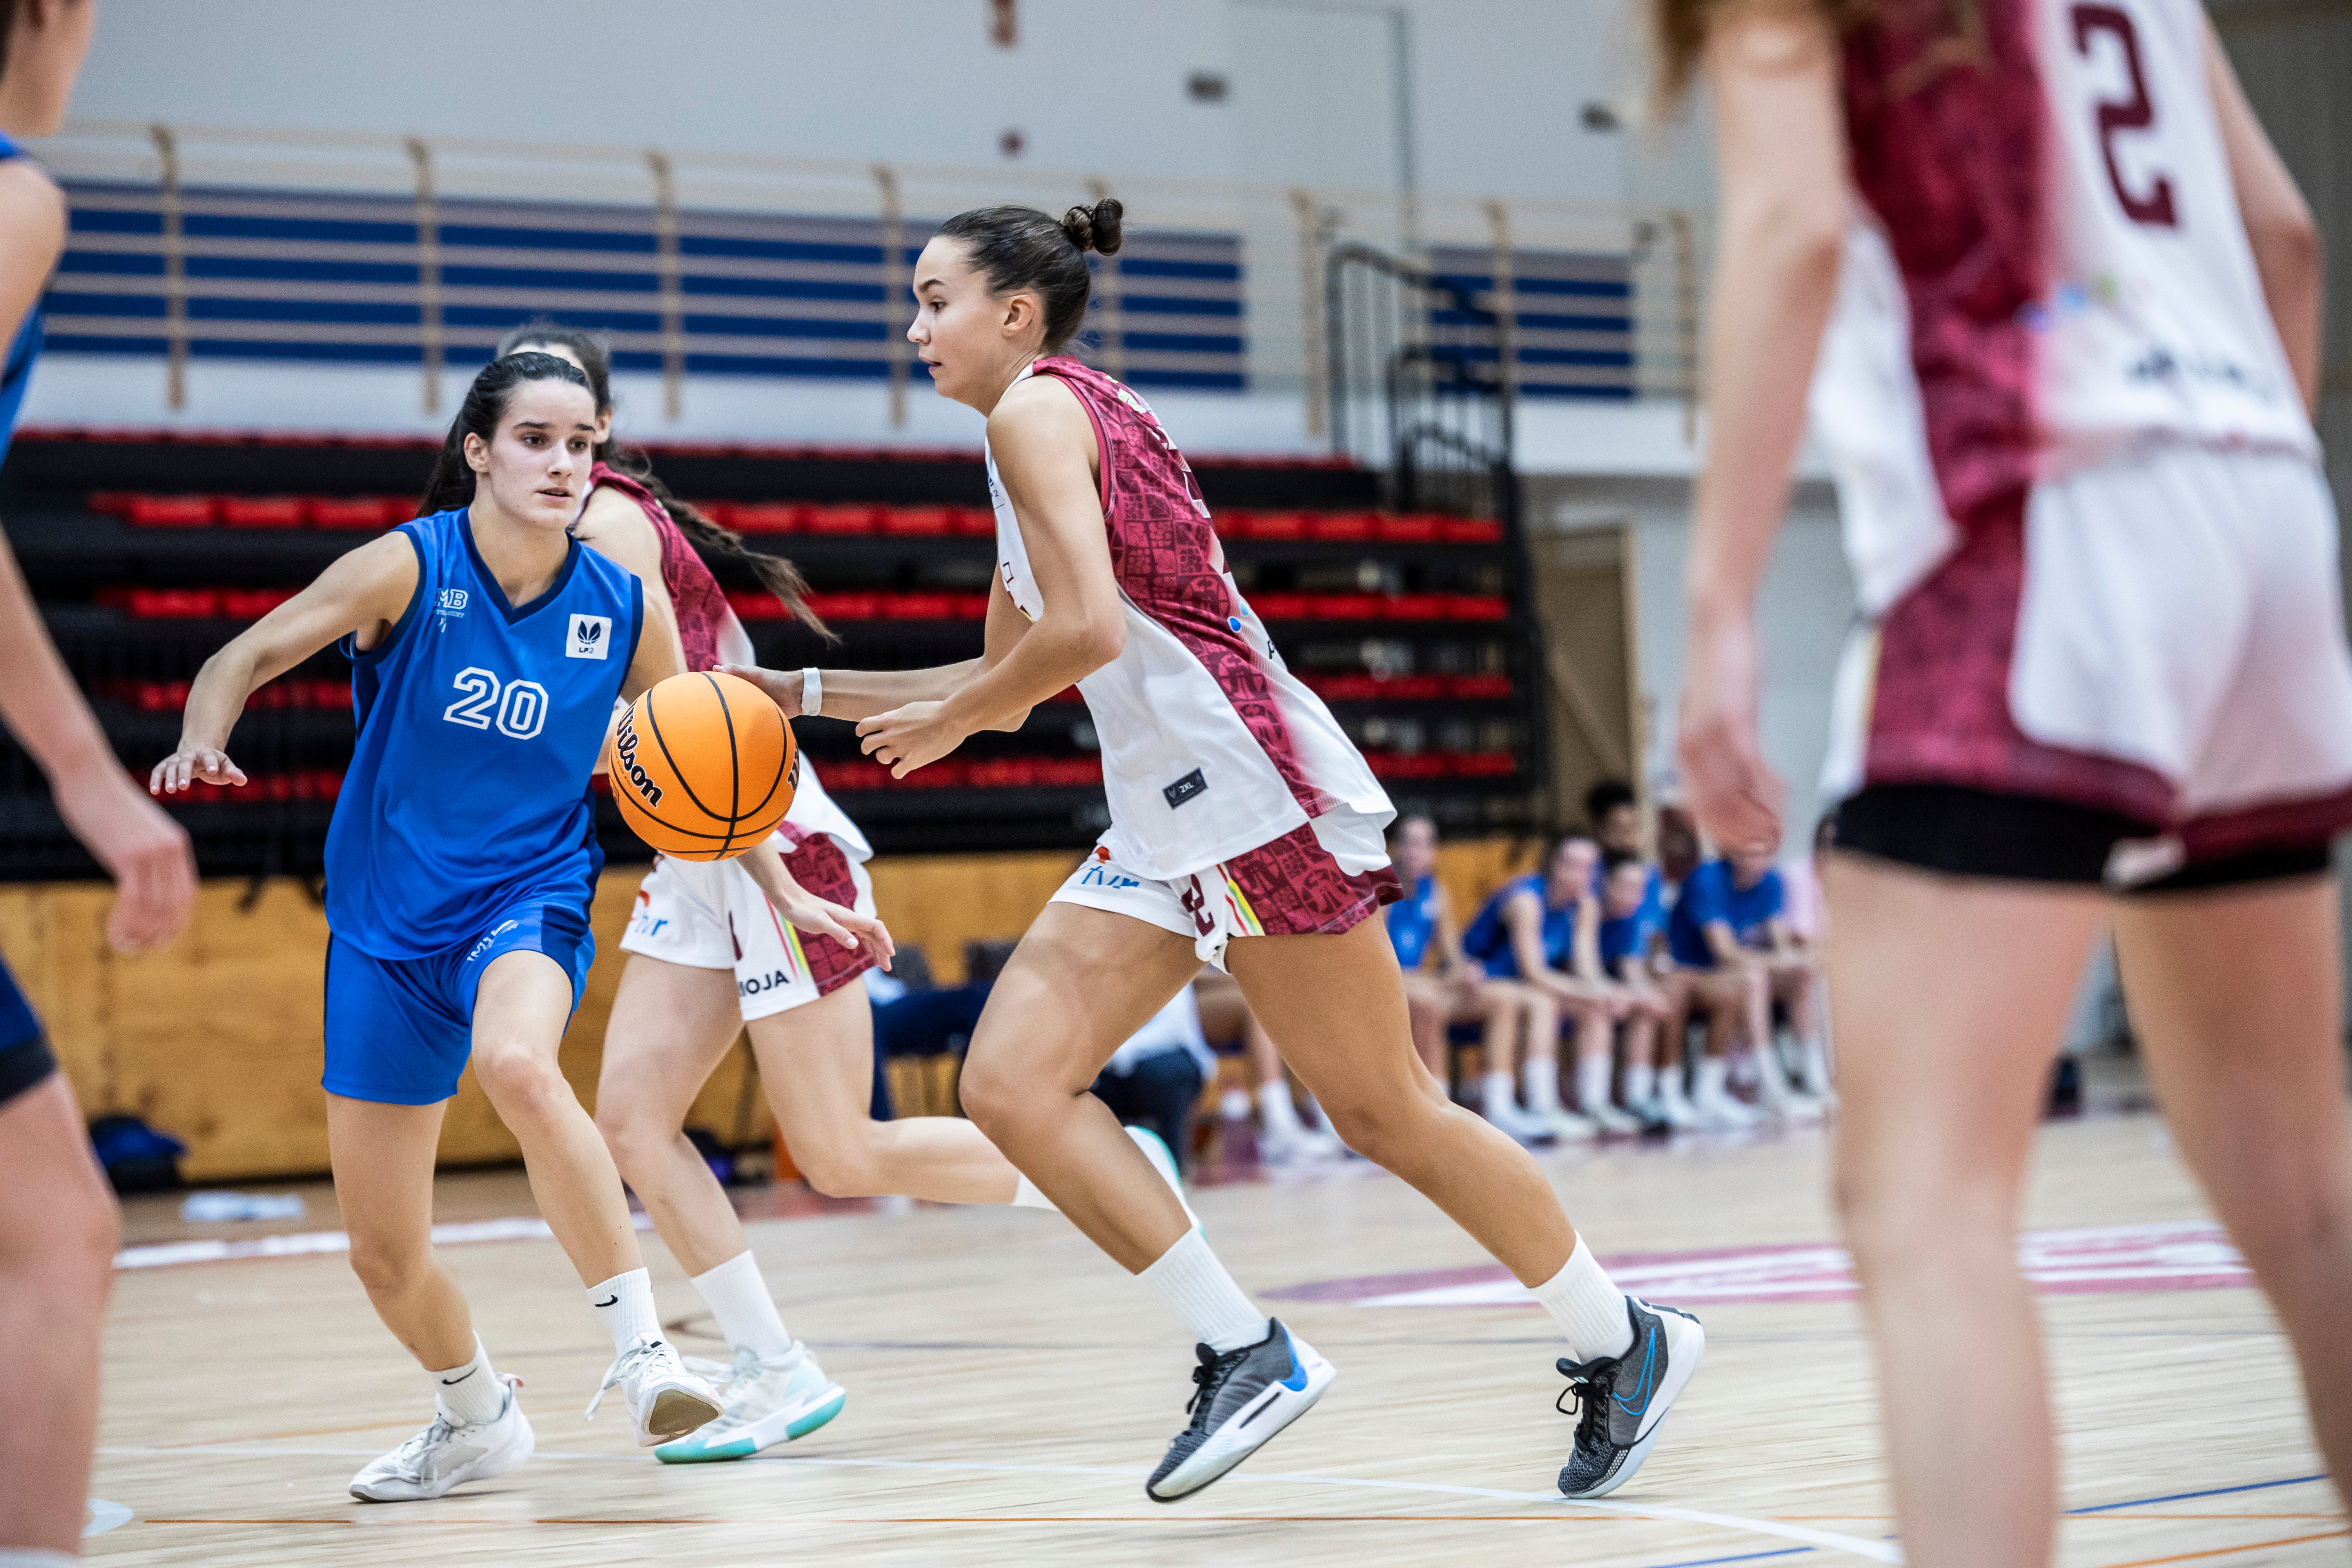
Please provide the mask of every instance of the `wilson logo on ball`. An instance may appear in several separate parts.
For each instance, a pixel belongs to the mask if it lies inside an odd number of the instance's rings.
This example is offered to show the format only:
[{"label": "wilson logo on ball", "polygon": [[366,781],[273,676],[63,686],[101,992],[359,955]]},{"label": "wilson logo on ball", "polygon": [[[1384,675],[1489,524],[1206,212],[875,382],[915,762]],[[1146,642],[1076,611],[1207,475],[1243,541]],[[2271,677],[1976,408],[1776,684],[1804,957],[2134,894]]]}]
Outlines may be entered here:
[{"label": "wilson logo on ball", "polygon": [[773,700],[741,679],[711,671],[670,677],[642,694],[616,726],[608,760],[616,806],[630,829],[651,847],[675,858],[706,861],[733,858],[766,839],[789,810],[796,791],[798,753],[793,732]]}]

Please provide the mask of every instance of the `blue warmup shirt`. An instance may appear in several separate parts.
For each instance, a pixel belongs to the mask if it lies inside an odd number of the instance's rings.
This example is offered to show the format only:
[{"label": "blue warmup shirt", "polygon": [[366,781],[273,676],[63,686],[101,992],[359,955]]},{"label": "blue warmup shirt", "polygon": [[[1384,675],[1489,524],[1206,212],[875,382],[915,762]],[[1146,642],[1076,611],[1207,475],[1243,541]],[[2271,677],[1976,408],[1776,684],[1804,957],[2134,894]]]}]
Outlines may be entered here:
[{"label": "blue warmup shirt", "polygon": [[419,557],[416,594],[383,644],[352,656],[358,739],[326,841],[327,914],[334,936],[368,955],[391,961],[430,957],[475,942],[501,912],[520,903],[560,900],[585,911],[601,864],[588,786],[642,628],[642,585],[633,573],[574,542],[551,587],[528,605],[512,607],[475,548],[465,508],[402,524]]},{"label": "blue warmup shirt", "polygon": [[[0,458],[4,458],[13,437],[34,366],[41,352],[45,332],[43,305],[37,299],[17,328],[7,351],[5,365],[0,365]],[[21,151],[5,134],[0,134],[0,162],[21,156]]]},{"label": "blue warmup shirt", "polygon": [[1633,913],[1622,917],[1602,919],[1596,931],[1601,964],[1612,978],[1619,978],[1621,962],[1628,957],[1645,962],[1652,949],[1654,938],[1666,924],[1662,915],[1654,913],[1646,899]]},{"label": "blue warmup shirt", "polygon": [[1769,923],[1785,910],[1785,892],[1779,870],[1770,868],[1751,888],[1738,888],[1729,860],[1717,860],[1698,866],[1685,882],[1668,925],[1670,951],[1676,963],[1697,969],[1714,968],[1717,959],[1704,934],[1705,926],[1718,921],[1727,924],[1740,945],[1759,948],[1769,945]]},{"label": "blue warmup shirt", "polygon": [[1390,904],[1385,912],[1386,929],[1401,967],[1409,972],[1418,970],[1433,938],[1439,902],[1438,888],[1432,874],[1418,878],[1409,897]]},{"label": "blue warmup shirt", "polygon": [[1555,910],[1548,903],[1545,875],[1538,871],[1512,879],[1490,896],[1464,935],[1465,955],[1480,963],[1489,977],[1508,979],[1521,976],[1503,913],[1505,906],[1518,894],[1531,891],[1543,907],[1542,937],[1546,963],[1552,968],[1565,970],[1571,968],[1577,905]]},{"label": "blue warmup shirt", "polygon": [[[1661,926],[1664,923],[1667,912],[1665,905],[1663,875],[1659,867],[1652,865],[1647,868],[1647,878],[1641,911]],[[1592,895],[1597,899],[1604,898],[1610,869],[1605,863],[1596,867],[1592,885]]]}]

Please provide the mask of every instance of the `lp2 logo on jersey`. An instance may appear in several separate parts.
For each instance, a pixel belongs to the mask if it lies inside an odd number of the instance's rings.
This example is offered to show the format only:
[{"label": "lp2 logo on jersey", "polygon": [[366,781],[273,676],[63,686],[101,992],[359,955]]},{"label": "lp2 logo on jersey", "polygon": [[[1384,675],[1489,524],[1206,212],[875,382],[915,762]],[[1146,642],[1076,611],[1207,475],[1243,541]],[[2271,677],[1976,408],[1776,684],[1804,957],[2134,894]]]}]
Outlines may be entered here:
[{"label": "lp2 logo on jersey", "polygon": [[607,656],[611,621],[609,616],[575,614],[571,618],[567,654],[568,658],[604,660]]}]

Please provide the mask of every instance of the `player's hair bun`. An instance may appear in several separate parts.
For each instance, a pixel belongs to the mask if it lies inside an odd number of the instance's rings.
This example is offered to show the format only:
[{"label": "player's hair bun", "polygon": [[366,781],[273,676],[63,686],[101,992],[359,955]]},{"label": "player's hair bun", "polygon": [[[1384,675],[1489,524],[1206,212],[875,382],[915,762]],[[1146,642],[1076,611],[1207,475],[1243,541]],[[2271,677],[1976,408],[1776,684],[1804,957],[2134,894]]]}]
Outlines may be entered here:
[{"label": "player's hair bun", "polygon": [[1074,206],[1067,210],[1060,225],[1064,232],[1082,253],[1091,250],[1105,255],[1117,254],[1122,244],[1123,205],[1117,198],[1106,197],[1090,206]]}]

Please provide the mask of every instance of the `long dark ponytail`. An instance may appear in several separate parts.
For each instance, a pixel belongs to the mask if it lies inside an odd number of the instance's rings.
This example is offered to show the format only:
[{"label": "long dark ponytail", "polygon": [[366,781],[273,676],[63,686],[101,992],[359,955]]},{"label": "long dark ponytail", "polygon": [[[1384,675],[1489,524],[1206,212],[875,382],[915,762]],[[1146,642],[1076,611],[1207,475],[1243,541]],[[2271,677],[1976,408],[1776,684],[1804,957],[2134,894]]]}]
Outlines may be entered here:
[{"label": "long dark ponytail", "polygon": [[466,459],[465,440],[470,434],[490,443],[517,388],[529,381],[558,380],[595,391],[578,367],[554,355],[529,353],[495,360],[478,374],[446,438],[419,505],[420,516],[469,505],[476,494],[476,475]]},{"label": "long dark ponytail", "polygon": [[[808,605],[809,587],[797,567],[789,559],[748,548],[740,535],[713,521],[677,496],[653,473],[649,460],[641,451],[610,439],[597,448],[596,458],[646,489],[691,542],[741,563],[798,620],[829,640],[839,640]],[[577,356],[600,414],[612,410],[609,346],[597,335],[541,317],[508,333],[498,345],[498,355],[520,357],[531,344],[558,346]]]}]

